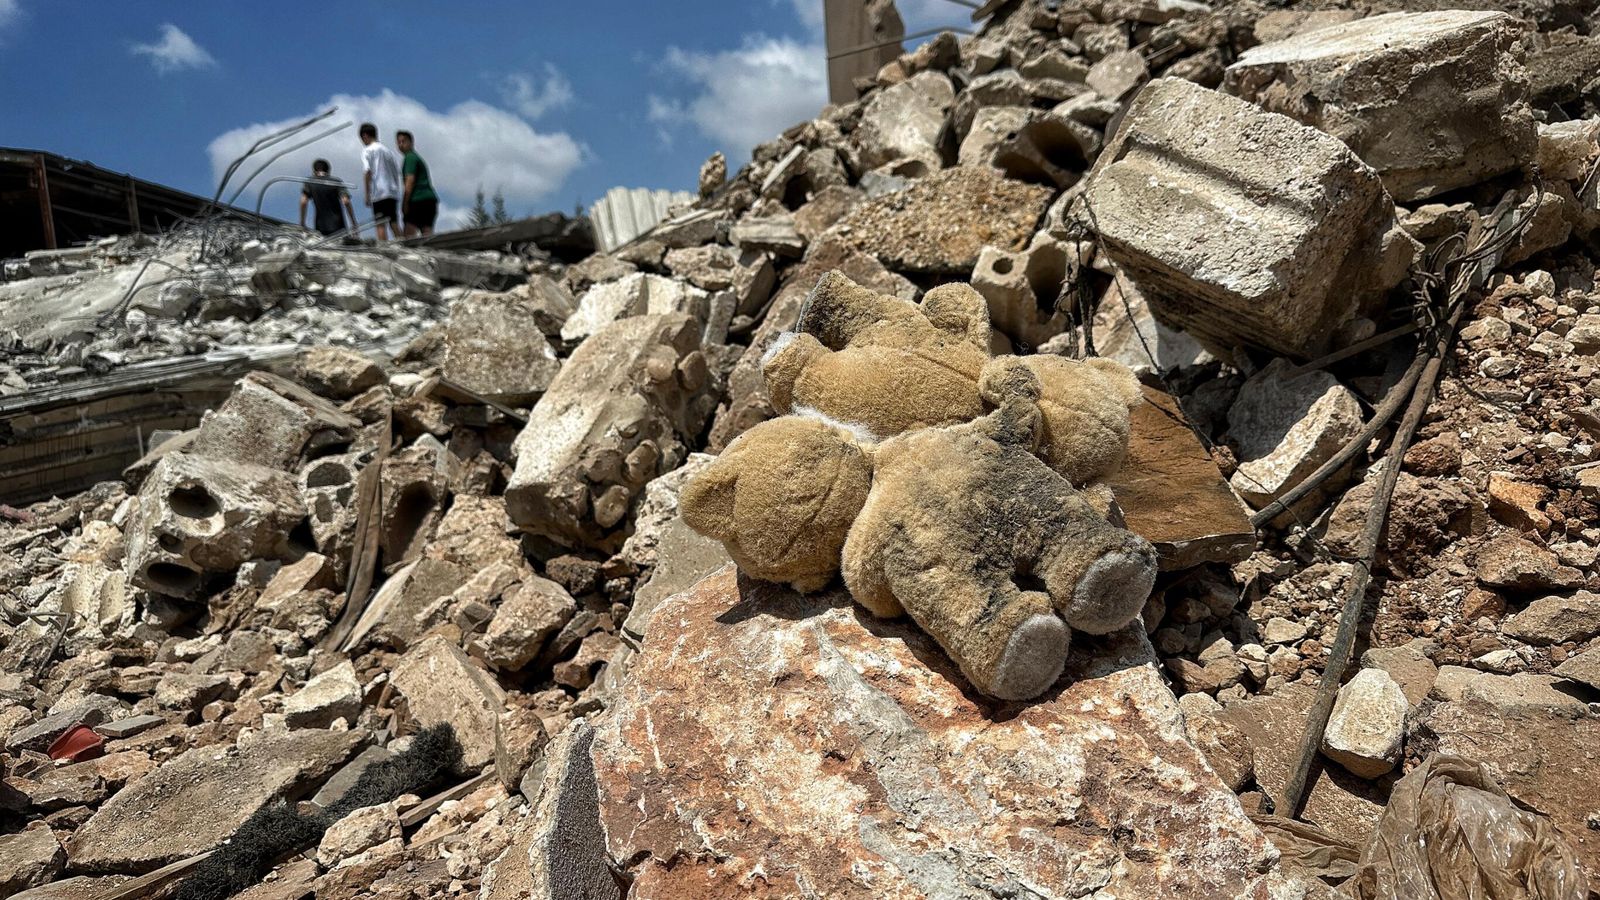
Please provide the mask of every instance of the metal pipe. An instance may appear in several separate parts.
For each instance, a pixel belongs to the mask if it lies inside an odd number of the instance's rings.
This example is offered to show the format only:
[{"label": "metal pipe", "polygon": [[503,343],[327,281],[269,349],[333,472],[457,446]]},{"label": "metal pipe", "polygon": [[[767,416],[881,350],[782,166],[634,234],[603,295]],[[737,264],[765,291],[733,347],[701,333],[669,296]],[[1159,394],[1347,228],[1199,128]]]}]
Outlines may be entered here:
[{"label": "metal pipe", "polygon": [[971,30],[951,26],[928,29],[898,38],[885,40],[849,48],[828,55],[826,59],[830,61],[842,57],[902,43],[902,42],[935,35],[948,31],[964,34],[971,34]]},{"label": "metal pipe", "polygon": [[316,142],[339,131],[351,126],[353,122],[347,121],[294,145],[288,147],[271,156],[246,178],[228,200],[229,205],[235,203],[240,195],[254,178],[259,176],[264,170],[283,156]]}]

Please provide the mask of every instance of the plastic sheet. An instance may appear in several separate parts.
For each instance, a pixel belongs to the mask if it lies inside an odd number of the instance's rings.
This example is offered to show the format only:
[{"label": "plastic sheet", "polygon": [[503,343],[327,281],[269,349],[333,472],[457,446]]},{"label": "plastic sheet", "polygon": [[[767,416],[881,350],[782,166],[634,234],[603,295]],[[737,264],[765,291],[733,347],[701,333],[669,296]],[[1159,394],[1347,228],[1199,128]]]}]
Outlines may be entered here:
[{"label": "plastic sheet", "polygon": [[1359,900],[1583,900],[1588,894],[1587,881],[1567,844],[1547,818],[1517,806],[1482,765],[1459,757],[1435,753],[1396,784],[1355,877],[1344,884],[1344,890]]}]

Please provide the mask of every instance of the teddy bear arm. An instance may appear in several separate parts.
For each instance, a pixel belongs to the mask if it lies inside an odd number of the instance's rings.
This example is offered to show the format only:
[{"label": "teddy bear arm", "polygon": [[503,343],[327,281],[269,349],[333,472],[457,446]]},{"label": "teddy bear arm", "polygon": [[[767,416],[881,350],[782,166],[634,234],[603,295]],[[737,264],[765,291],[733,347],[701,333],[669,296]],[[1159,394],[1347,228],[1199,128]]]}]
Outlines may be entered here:
[{"label": "teddy bear arm", "polygon": [[1055,607],[1071,627],[1092,634],[1104,634],[1121,628],[1139,614],[1148,599],[1157,573],[1157,555],[1151,544],[1142,537],[1106,522],[1087,502],[1076,496],[1056,505],[1057,514],[1045,521],[1040,554],[1034,568],[1045,584]]},{"label": "teddy bear arm", "polygon": [[884,560],[893,526],[886,520],[880,496],[876,498],[869,494],[868,500],[851,527],[842,551],[841,568],[844,581],[853,598],[875,616],[882,618],[895,618],[903,615],[905,611],[888,583],[884,566]]}]

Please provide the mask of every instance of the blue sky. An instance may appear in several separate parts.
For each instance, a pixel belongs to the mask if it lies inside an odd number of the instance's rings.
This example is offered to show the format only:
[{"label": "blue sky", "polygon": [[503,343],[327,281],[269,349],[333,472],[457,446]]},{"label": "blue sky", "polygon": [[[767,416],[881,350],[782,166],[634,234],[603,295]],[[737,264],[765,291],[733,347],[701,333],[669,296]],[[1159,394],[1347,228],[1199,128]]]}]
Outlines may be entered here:
[{"label": "blue sky", "polygon": [[[209,3],[144,0],[0,0],[0,145],[48,150],[206,195],[228,160],[269,130],[338,104],[342,110],[328,124],[372,118],[390,146],[395,128],[412,129],[444,198],[444,221],[470,203],[474,189],[503,190],[512,213],[533,213],[591,203],[611,186],[692,189],[700,163],[714,150],[724,150],[734,168],[746,161],[752,145],[815,113],[825,100],[820,0],[631,0],[420,3],[407,0],[346,0]],[[287,157],[268,172],[301,174],[313,156],[329,157],[338,176],[359,180],[358,144],[353,127]],[[965,25],[965,9],[943,0],[899,0],[909,31],[940,24]],[[281,184],[268,190],[265,211],[291,218],[298,191]],[[252,206],[261,176],[241,204]]]}]

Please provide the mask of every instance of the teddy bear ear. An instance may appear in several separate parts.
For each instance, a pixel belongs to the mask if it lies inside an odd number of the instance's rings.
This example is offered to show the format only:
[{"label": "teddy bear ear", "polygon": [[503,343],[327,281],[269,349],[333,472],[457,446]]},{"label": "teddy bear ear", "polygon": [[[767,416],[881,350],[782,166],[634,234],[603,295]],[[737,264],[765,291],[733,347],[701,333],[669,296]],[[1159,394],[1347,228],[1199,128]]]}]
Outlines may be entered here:
[{"label": "teddy bear ear", "polygon": [[1138,379],[1134,372],[1126,365],[1117,361],[1101,357],[1096,357],[1085,361],[1087,365],[1105,377],[1107,382],[1131,409],[1142,401],[1143,393]]},{"label": "teddy bear ear", "polygon": [[740,466],[738,453],[726,451],[685,485],[680,496],[679,509],[682,520],[698,533],[717,540],[724,540],[734,534],[734,506]]},{"label": "teddy bear ear", "polygon": [[991,346],[991,326],[987,301],[969,285],[962,283],[951,283],[938,286],[928,292],[920,303],[923,313],[935,327],[968,341],[987,353]]}]

